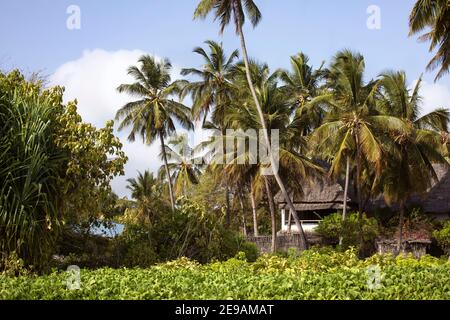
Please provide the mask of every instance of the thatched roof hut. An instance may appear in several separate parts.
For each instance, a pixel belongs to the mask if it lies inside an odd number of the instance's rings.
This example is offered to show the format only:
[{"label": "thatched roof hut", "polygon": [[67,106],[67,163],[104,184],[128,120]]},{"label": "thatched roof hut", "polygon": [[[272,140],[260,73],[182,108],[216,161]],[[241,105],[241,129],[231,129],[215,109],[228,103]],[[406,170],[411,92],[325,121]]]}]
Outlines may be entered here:
[{"label": "thatched roof hut", "polygon": [[[305,211],[328,210],[332,209],[335,210],[340,210],[343,208],[344,196],[344,191],[341,185],[324,179],[323,181],[317,180],[310,184],[303,186],[303,193],[294,193],[293,202],[297,211]],[[280,209],[285,208],[287,204],[280,191],[275,197],[275,200],[278,204]],[[348,202],[349,204],[353,201],[348,197]],[[291,199],[293,193],[291,191]]]}]

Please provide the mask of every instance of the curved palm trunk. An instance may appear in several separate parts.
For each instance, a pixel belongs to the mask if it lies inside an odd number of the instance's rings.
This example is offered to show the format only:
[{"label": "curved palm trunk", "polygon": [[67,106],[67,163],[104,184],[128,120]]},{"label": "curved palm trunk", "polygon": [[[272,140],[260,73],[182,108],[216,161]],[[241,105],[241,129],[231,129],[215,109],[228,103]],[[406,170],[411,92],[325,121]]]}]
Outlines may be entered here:
[{"label": "curved palm trunk", "polygon": [[[347,156],[346,163],[346,173],[345,178],[344,193],[343,210],[342,217],[342,221],[345,221],[347,213],[347,203],[348,193],[350,169],[350,160],[349,156]],[[339,240],[339,245],[342,245],[343,239],[342,235]]]},{"label": "curved palm trunk", "polygon": [[[263,113],[255,90],[250,72],[248,55],[245,40],[244,34],[242,29],[242,25],[240,19],[236,19],[237,25],[237,29],[240,39],[244,62],[246,70],[247,81],[257,109],[263,130],[265,142],[268,148],[268,154],[272,168],[276,168],[276,164],[274,158],[271,148],[268,132]],[[300,245],[304,250],[308,247],[305,234],[299,219],[298,218],[295,208],[290,198],[283,182],[279,174],[276,170],[273,170],[274,177],[277,182],[294,219],[295,223],[300,235]],[[235,2],[234,10],[237,17],[239,11]]]},{"label": "curved palm trunk", "polygon": [[251,185],[250,193],[252,209],[253,217],[254,236],[257,237],[259,236],[258,227],[257,215],[256,208],[256,202],[255,200],[253,186],[252,181],[250,181],[250,187]]},{"label": "curved palm trunk", "polygon": [[174,197],[172,184],[169,167],[168,164],[167,156],[165,146],[164,138],[162,133],[159,134],[162,148],[163,157],[166,173],[168,178],[169,192],[169,193],[171,204],[172,209],[174,212],[175,208],[175,201]]},{"label": "curved palm trunk", "polygon": [[275,253],[277,249],[277,240],[276,219],[276,215],[273,197],[267,177],[264,177],[266,191],[268,199],[269,207],[271,215],[271,224],[272,234],[271,253]]}]

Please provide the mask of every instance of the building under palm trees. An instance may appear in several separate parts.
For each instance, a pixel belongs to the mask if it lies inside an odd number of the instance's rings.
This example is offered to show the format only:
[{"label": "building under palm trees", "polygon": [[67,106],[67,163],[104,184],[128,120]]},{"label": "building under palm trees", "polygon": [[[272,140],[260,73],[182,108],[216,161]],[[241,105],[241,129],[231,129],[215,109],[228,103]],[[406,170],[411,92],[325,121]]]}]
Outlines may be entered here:
[{"label": "building under palm trees", "polygon": [[[324,180],[321,181],[318,180],[310,185],[303,188],[302,194],[298,193],[291,193],[291,199],[293,199],[294,205],[305,232],[312,232],[318,225],[321,220],[328,215],[342,210],[344,203],[344,192],[341,183]],[[433,181],[431,188],[424,195],[413,195],[408,201],[408,206],[420,207],[424,213],[437,220],[443,220],[450,219],[450,172],[447,165],[433,165],[435,171],[437,176],[437,181]],[[275,196],[275,200],[281,213],[281,228],[280,233],[287,233],[289,230],[289,211],[282,195],[279,193]],[[367,203],[364,209],[367,213],[372,213],[377,209],[389,207],[381,195],[375,199]],[[357,210],[356,198],[353,192],[349,192],[348,203],[348,210]],[[292,218],[290,231],[295,234],[297,230]],[[397,205],[390,205],[392,210],[398,210]]]},{"label": "building under palm trees", "polygon": [[[305,232],[310,232],[314,230],[322,219],[328,215],[335,213],[342,210],[344,205],[344,191],[342,186],[338,183],[334,183],[326,179],[322,180],[317,180],[309,185],[305,186],[302,193],[295,193],[291,192],[291,199],[293,199],[294,205]],[[280,192],[274,197],[281,212],[281,233],[289,232],[289,220],[291,220],[291,226],[290,231],[294,233],[297,231],[297,227],[289,217],[289,210],[286,205],[284,198]],[[355,204],[349,197],[347,205],[349,210],[354,207]]]}]

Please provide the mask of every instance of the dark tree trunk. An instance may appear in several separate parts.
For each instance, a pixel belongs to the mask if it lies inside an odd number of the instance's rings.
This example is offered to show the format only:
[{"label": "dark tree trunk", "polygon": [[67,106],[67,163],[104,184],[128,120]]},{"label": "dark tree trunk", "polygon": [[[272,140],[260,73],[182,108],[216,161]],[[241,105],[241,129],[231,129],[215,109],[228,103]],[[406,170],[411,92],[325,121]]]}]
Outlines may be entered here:
[{"label": "dark tree trunk", "polygon": [[225,193],[226,199],[226,226],[229,227],[231,226],[231,218],[230,201],[230,192],[229,187],[227,182],[226,187]]},{"label": "dark tree trunk", "polygon": [[400,210],[398,231],[397,248],[397,255],[401,253],[402,248],[403,236],[403,230],[404,216],[405,206],[404,201],[401,201],[399,210]]},{"label": "dark tree trunk", "polygon": [[[347,156],[346,163],[345,186],[344,184],[344,199],[343,206],[342,221],[345,221],[347,214],[347,207],[348,189],[349,185],[350,165],[350,160],[349,156]],[[343,240],[343,236],[341,234],[339,241],[339,245],[342,245]]]}]

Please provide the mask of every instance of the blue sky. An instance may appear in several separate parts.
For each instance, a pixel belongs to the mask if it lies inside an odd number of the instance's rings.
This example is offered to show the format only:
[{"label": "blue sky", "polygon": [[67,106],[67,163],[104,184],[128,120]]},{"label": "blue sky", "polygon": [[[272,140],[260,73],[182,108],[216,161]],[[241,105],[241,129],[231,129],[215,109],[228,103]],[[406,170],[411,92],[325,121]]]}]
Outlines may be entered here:
[{"label": "blue sky", "polygon": [[[195,65],[199,61],[190,51],[206,39],[219,39],[217,25],[205,22],[191,20],[197,0],[139,0],[121,1],[99,0],[22,0],[8,1],[2,0],[0,14],[0,36],[2,40],[0,51],[0,64],[32,70],[43,70],[50,74],[62,63],[77,58],[84,49],[100,48],[111,51],[122,49],[138,49],[169,57],[178,65]],[[264,16],[262,23],[256,30],[248,30],[247,35],[251,54],[275,67],[288,66],[288,56],[302,50],[307,53],[315,64],[328,59],[339,49],[350,48],[362,52],[366,57],[369,76],[376,76],[379,71],[388,68],[398,68],[406,70],[410,78],[418,78],[430,56],[426,44],[417,43],[416,38],[408,38],[408,14],[415,0],[348,0],[344,1],[326,0],[283,0],[279,1],[259,0],[259,4]],[[66,9],[71,3],[81,7],[82,30],[69,31],[66,27]],[[381,8],[381,30],[369,30],[366,26],[367,15],[366,10],[372,4]],[[228,48],[237,48],[239,44],[231,28],[225,34],[222,40]],[[426,74],[424,79],[432,81],[432,74]],[[448,77],[441,81],[449,85]]]},{"label": "blue sky", "polygon": [[[131,0],[127,1],[95,0],[16,0],[12,1],[0,0],[0,69],[20,68],[26,72],[40,71],[49,76],[51,84],[65,85],[68,99],[79,98],[80,112],[87,120],[99,125],[112,116],[126,99],[118,96],[114,89],[122,81],[126,81],[126,67],[135,62],[140,54],[147,53],[170,58],[175,67],[174,77],[181,67],[198,67],[201,62],[200,58],[192,53],[192,49],[207,39],[222,41],[228,51],[240,47],[233,28],[228,29],[223,36],[219,36],[217,24],[212,24],[211,19],[204,21],[193,21],[192,16],[198,0]],[[348,48],[361,52],[365,56],[368,77],[375,77],[382,71],[388,69],[406,70],[410,83],[418,78],[432,56],[428,51],[428,43],[418,43],[416,37],[408,37],[408,16],[415,0],[278,0],[256,0],[263,14],[263,20],[255,30],[246,25],[246,33],[250,55],[268,63],[272,69],[289,66],[289,56],[301,51],[309,55],[313,64],[317,67],[324,60],[328,61],[339,49]],[[424,73],[424,91],[426,108],[442,106],[449,107],[450,93],[450,75],[433,84],[434,73]],[[159,165],[159,161],[155,156],[157,149],[127,144],[125,148],[131,158],[126,174],[131,177],[137,169],[142,170],[149,167],[154,171]],[[69,15],[65,12],[70,5],[77,5],[81,10],[81,30],[70,30],[65,26]],[[367,8],[372,5],[378,6],[381,11],[381,30],[371,30],[366,27],[368,17]],[[118,192],[124,195],[123,178],[116,183]]]}]

